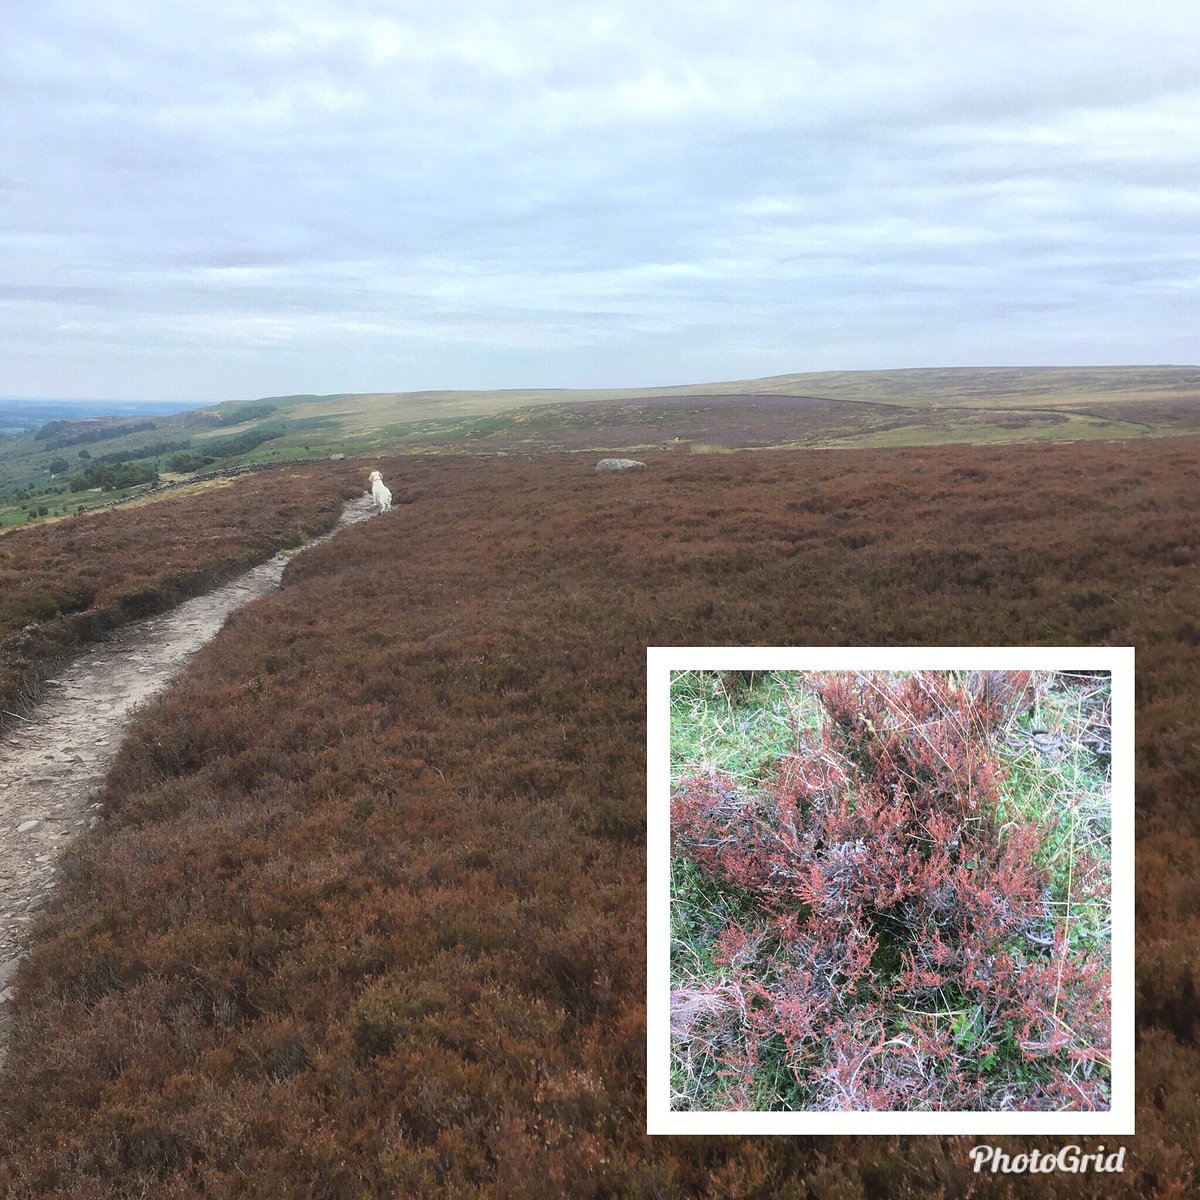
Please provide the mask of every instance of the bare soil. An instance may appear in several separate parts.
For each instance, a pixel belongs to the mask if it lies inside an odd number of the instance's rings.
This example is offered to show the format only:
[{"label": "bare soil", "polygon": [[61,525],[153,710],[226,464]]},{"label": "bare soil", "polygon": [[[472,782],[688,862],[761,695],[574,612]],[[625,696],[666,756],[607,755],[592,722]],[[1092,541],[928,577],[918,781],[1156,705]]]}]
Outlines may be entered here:
[{"label": "bare soil", "polygon": [[[219,631],[230,612],[278,587],[285,568],[298,551],[281,552],[227,584],[170,610],[125,626],[111,638],[86,649],[49,680],[45,697],[23,721],[0,740],[0,1065],[4,1060],[11,1015],[9,982],[23,955],[29,926],[54,886],[58,860],[73,838],[98,822],[96,799],[133,711],[165,688],[191,657]],[[365,519],[376,511],[368,496],[347,502],[335,531],[310,541],[305,548],[325,542],[345,525]]]}]

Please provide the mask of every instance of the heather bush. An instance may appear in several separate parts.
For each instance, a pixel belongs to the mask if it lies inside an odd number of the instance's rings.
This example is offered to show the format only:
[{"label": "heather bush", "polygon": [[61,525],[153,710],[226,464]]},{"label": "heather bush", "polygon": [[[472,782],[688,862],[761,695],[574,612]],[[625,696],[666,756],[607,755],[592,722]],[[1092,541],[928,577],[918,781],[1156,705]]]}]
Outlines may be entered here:
[{"label": "heather bush", "polygon": [[[1098,1109],[1108,1107],[1109,993],[1108,941],[1093,918],[1086,943],[1074,928],[1081,914],[1105,908],[1107,854],[1071,844],[1065,898],[1060,900],[1049,835],[1060,817],[1043,806],[1037,824],[1006,789],[999,741],[1034,697],[1030,672],[979,672],[958,680],[944,673],[924,672],[896,677],[871,674],[814,676],[803,683],[824,709],[817,733],[797,715],[792,746],[774,760],[766,786],[752,789],[711,767],[683,778],[671,798],[672,851],[692,869],[679,868],[676,900],[681,983],[671,999],[678,1108],[928,1110]],[[726,894],[718,922],[695,872]],[[692,908],[709,913],[707,942]],[[1099,808],[1107,808],[1106,788],[1096,779]]]},{"label": "heather bush", "polygon": [[348,464],[322,464],[256,474],[186,492],[173,492],[149,502],[102,511],[5,533],[0,539],[0,724],[29,701],[54,663],[83,643],[100,637],[126,622],[168,608],[313,535],[333,527],[344,501],[362,489],[354,468]]},{"label": "heather bush", "polygon": [[[651,469],[624,478],[595,476],[586,457],[398,459],[377,464],[410,498],[393,521],[365,521],[293,561],[281,591],[244,609],[195,660],[175,690],[142,713],[106,786],[103,821],[71,850],[13,986],[17,1018],[0,1101],[0,1194],[19,1200],[95,1197],[542,1197],[862,1200],[1187,1197],[1199,1179],[1196,1022],[1200,760],[1197,736],[1200,496],[1195,438],[1128,443],[972,449],[644,457]],[[1123,1176],[973,1176],[964,1138],[646,1137],[644,1000],[645,652],[646,645],[1087,644],[1102,623],[1114,644],[1137,646],[1137,1124]],[[733,781],[740,792],[764,792],[795,737],[778,682],[767,677],[706,692],[714,716],[746,738]],[[754,899],[682,859],[675,865],[709,949],[729,919],[744,925]],[[694,1000],[694,1061],[739,1035],[740,1006]],[[1002,733],[1002,803],[1043,752]],[[992,572],[985,586],[945,573],[964,547]],[[1009,1153],[1059,1147],[1061,1139],[1003,1138]],[[697,963],[695,988],[720,982],[724,967]],[[826,710],[788,690],[803,724]],[[780,692],[779,712],[759,718],[763,689]],[[1042,846],[1071,845],[1066,815]],[[1080,845],[1095,824],[1086,808],[1074,820]],[[1073,607],[1070,595],[1100,592],[1103,605]],[[871,534],[870,543],[851,550],[842,533]],[[773,745],[755,759],[749,745],[760,735]]]}]

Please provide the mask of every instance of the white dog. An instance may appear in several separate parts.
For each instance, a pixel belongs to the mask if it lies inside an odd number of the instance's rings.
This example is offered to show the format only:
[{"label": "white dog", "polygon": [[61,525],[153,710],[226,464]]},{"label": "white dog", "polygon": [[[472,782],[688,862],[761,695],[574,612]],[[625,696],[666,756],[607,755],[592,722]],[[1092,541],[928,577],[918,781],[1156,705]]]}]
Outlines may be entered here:
[{"label": "white dog", "polygon": [[390,491],[384,483],[380,472],[376,470],[371,472],[369,479],[373,499],[381,514],[389,511],[391,507],[392,495]]}]

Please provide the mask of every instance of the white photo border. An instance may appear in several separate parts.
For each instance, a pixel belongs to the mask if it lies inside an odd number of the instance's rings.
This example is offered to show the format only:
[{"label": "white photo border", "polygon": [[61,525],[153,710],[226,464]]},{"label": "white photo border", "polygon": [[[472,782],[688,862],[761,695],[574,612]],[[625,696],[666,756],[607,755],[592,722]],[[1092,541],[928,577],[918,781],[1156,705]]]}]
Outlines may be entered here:
[{"label": "white photo border", "polygon": [[[1134,648],[1130,647],[785,647],[647,647],[647,1132],[652,1135],[1029,1135],[1133,1135],[1134,1128]],[[836,670],[964,670],[1024,669],[1050,671],[1102,670],[1111,672],[1112,733],[1112,996],[1112,1104],[1106,1112],[679,1112],[670,1108],[669,1026],[670,898],[670,682],[672,672],[699,670],[827,671]]]}]

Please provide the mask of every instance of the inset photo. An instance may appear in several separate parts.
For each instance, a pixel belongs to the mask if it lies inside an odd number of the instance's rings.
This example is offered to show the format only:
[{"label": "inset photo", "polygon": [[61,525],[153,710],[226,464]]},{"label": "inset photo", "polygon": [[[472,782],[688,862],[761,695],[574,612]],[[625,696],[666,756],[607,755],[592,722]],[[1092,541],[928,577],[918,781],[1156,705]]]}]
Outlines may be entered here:
[{"label": "inset photo", "polygon": [[1133,1132],[1133,650],[1123,649],[650,649],[648,680],[648,1128],[650,1133],[859,1133],[1088,1134]]}]

